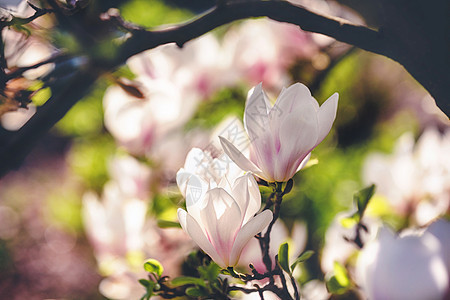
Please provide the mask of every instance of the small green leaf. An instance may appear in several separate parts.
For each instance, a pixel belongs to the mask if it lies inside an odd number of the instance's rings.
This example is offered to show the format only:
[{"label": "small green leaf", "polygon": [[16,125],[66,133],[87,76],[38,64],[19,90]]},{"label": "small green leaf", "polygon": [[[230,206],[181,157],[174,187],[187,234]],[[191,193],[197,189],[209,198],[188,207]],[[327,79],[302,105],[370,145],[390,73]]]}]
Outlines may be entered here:
[{"label": "small green leaf", "polygon": [[157,276],[161,276],[164,270],[164,269],[160,262],[154,259],[148,259],[144,264],[144,268],[146,272],[153,273],[157,274]]},{"label": "small green leaf", "polygon": [[48,87],[44,88],[43,88],[36,91],[31,98],[31,99],[35,105],[40,106],[42,105],[51,97],[52,93],[50,88]]},{"label": "small green leaf", "polygon": [[149,287],[151,282],[149,280],[143,279],[139,279],[139,283],[145,287]]},{"label": "small green leaf", "polygon": [[359,216],[357,213],[356,215],[352,215],[352,216],[340,219],[340,221],[341,225],[345,228],[351,228],[355,226],[358,222],[359,220]]},{"label": "small green leaf", "polygon": [[350,282],[347,271],[344,266],[343,266],[339,263],[336,260],[334,263],[334,275],[336,278],[339,284],[344,287],[348,287],[350,284]]},{"label": "small green leaf", "polygon": [[302,263],[310,258],[314,253],[314,251],[313,250],[309,250],[307,251],[306,251],[299,256],[291,266],[291,271],[294,271],[295,268],[298,263]]},{"label": "small green leaf", "polygon": [[289,254],[288,256],[289,248],[288,244],[287,242],[280,245],[278,253],[278,261],[281,268],[290,274],[291,272],[291,270],[289,268],[289,258],[288,260]]},{"label": "small green leaf", "polygon": [[206,287],[204,280],[199,278],[187,276],[182,276],[184,277],[179,277],[175,278],[171,281],[172,285],[176,287],[184,285],[193,284],[198,286],[202,286]]},{"label": "small green leaf", "polygon": [[216,279],[219,274],[221,269],[216,263],[212,262],[211,263],[205,266],[201,266],[198,268],[198,272],[199,272],[201,278],[206,280],[213,281]]},{"label": "small green leaf", "polygon": [[180,223],[166,220],[159,220],[157,221],[158,227],[163,228],[181,228],[181,227]]},{"label": "small green leaf", "polygon": [[189,287],[191,288],[187,288],[185,292],[187,296],[196,297],[207,296],[207,292],[205,290],[194,287]]},{"label": "small green leaf", "polygon": [[348,289],[345,287],[341,286],[335,276],[332,276],[326,283],[326,287],[329,293],[334,294],[343,294]]},{"label": "small green leaf", "polygon": [[358,214],[360,218],[361,219],[368,204],[375,191],[375,186],[373,183],[372,185],[363,189],[359,191],[354,194],[354,202],[356,203],[358,211]]},{"label": "small green leaf", "polygon": [[155,285],[155,282],[149,281],[144,279],[140,279],[139,282],[146,287],[146,294],[143,295],[140,300],[149,300],[153,294],[154,289]]}]

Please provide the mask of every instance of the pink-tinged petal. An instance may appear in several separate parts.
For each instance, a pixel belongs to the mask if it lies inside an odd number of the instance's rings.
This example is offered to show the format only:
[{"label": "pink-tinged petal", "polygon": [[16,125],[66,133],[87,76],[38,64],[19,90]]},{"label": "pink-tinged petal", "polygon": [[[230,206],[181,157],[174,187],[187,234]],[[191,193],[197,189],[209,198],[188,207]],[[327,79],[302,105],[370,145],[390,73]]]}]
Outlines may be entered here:
[{"label": "pink-tinged petal", "polygon": [[267,130],[269,126],[268,109],[266,101],[267,97],[262,89],[262,84],[258,84],[253,90],[253,92],[248,98],[246,102],[245,110],[244,115],[244,127],[248,133],[249,137],[252,142],[257,139],[261,137]]},{"label": "pink-tinged petal", "polygon": [[231,251],[236,235],[242,224],[242,215],[239,207],[233,198],[223,188],[215,188],[207,192],[205,196],[207,204],[205,208],[201,210],[200,214],[201,216],[203,225],[209,240],[223,260],[225,264],[228,264]]},{"label": "pink-tinged petal", "polygon": [[316,100],[312,96],[308,88],[304,85],[300,83],[296,83],[285,89],[281,92],[275,104],[270,113],[271,114],[279,114],[282,119],[286,114],[291,112],[297,108],[297,107],[302,106],[306,103],[312,104],[315,110],[317,111],[319,110],[319,106]]},{"label": "pink-tinged petal", "polygon": [[265,210],[253,218],[241,228],[237,235],[231,252],[229,264],[232,266],[236,265],[239,259],[242,250],[252,237],[253,237],[258,233],[262,231],[272,221],[273,215],[270,210]]},{"label": "pink-tinged petal", "polygon": [[195,219],[191,216],[185,211],[179,207],[178,211],[178,218],[181,225],[184,231],[189,234],[189,235],[200,248],[207,254],[218,264],[223,267],[226,267],[226,265],[213,246],[207,238],[203,231]]},{"label": "pink-tinged petal", "polygon": [[314,107],[307,103],[304,106],[298,107],[291,113],[286,116],[280,128],[280,138],[281,148],[276,162],[274,179],[277,181],[285,181],[292,177],[295,173],[297,166],[292,170],[292,168],[299,160],[303,160],[310,152],[316,144],[318,133],[318,122]]},{"label": "pink-tinged petal", "polygon": [[252,162],[241,153],[236,147],[223,137],[219,137],[222,147],[225,153],[229,156],[231,160],[237,164],[242,170],[251,172],[259,176],[262,174],[261,170]]},{"label": "pink-tinged petal", "polygon": [[337,108],[338,104],[338,93],[335,93],[327,99],[322,105],[319,110],[317,116],[319,124],[319,133],[317,143],[318,144],[326,137],[331,129],[333,123],[336,117]]},{"label": "pink-tinged petal", "polygon": [[232,195],[235,200],[240,207],[243,218],[243,225],[258,212],[261,206],[261,195],[257,183],[252,174],[248,173],[245,175],[237,178],[233,186]]}]

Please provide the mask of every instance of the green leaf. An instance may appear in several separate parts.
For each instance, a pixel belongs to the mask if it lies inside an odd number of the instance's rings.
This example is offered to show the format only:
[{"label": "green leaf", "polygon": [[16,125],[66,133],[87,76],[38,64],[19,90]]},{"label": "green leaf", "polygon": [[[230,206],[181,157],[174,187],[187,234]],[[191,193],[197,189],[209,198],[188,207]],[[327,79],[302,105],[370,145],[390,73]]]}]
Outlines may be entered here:
[{"label": "green leaf", "polygon": [[206,291],[202,289],[194,287],[189,287],[191,288],[187,288],[185,292],[187,296],[196,297],[206,296],[208,295]]},{"label": "green leaf", "polygon": [[139,283],[145,287],[149,287],[151,283],[149,280],[143,279],[139,279]]},{"label": "green leaf", "polygon": [[349,288],[351,284],[347,271],[344,266],[339,263],[335,261],[334,264],[334,276],[331,277],[326,283],[327,288],[330,293],[335,294],[342,294],[346,292]]},{"label": "green leaf", "polygon": [[306,251],[299,256],[291,266],[291,271],[294,271],[295,268],[298,263],[302,263],[310,258],[314,253],[314,251],[313,250],[309,250],[307,251]]},{"label": "green leaf", "polygon": [[181,227],[180,223],[166,220],[159,220],[157,221],[158,227],[163,228],[181,228]]},{"label": "green leaf", "polygon": [[344,266],[343,266],[339,263],[336,260],[334,263],[334,275],[341,286],[348,287],[350,284],[350,282],[347,271]]},{"label": "green leaf", "polygon": [[334,294],[344,294],[347,289],[347,288],[342,286],[338,281],[335,276],[333,276],[326,282],[326,286],[329,293]]},{"label": "green leaf", "polygon": [[199,278],[187,276],[182,276],[184,277],[179,277],[175,278],[171,281],[172,285],[176,287],[190,284],[206,287],[204,280]]},{"label": "green leaf", "polygon": [[139,282],[140,283],[146,287],[146,294],[143,295],[140,300],[149,300],[153,294],[154,289],[155,285],[155,282],[149,281],[150,280],[140,279]]},{"label": "green leaf", "polygon": [[160,262],[154,259],[148,259],[144,264],[144,268],[146,272],[153,273],[157,274],[157,276],[161,276],[164,270],[164,269]]},{"label": "green leaf", "polygon": [[372,185],[363,189],[359,191],[354,194],[354,202],[356,203],[358,211],[358,216],[359,214],[360,220],[362,218],[365,210],[366,209],[369,202],[375,191],[375,186],[373,183]]},{"label": "green leaf", "polygon": [[359,220],[359,216],[357,213],[356,215],[352,215],[352,216],[340,219],[340,224],[345,228],[351,228],[355,226],[358,222]]},{"label": "green leaf", "polygon": [[205,266],[200,266],[198,269],[199,275],[200,273],[201,278],[212,282],[212,281],[216,280],[218,275],[219,275],[221,269],[216,263],[212,262],[209,265]]},{"label": "green leaf", "polygon": [[280,245],[278,253],[278,261],[281,268],[290,274],[291,272],[291,270],[289,268],[289,258],[288,260],[289,254],[288,256],[289,248],[288,244],[287,242]]},{"label": "green leaf", "polygon": [[36,106],[40,106],[42,105],[51,97],[52,93],[50,88],[49,87],[45,87],[47,88],[44,88],[37,90],[31,98],[31,99]]}]

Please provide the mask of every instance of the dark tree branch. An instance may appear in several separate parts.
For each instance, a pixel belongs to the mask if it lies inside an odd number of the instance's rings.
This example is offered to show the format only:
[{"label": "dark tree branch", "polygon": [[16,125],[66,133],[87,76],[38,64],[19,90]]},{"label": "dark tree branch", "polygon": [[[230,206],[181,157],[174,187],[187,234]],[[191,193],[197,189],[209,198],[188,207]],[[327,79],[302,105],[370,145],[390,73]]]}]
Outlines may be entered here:
[{"label": "dark tree branch", "polygon": [[329,17],[311,12],[304,7],[296,6],[285,1],[271,0],[264,1],[256,0],[249,0],[230,3],[213,8],[201,16],[184,24],[161,30],[145,31],[136,32],[134,36],[124,43],[120,50],[118,59],[123,62],[129,57],[146,50],[151,49],[163,44],[174,43],[181,47],[187,42],[225,24],[238,20],[256,17],[262,17],[266,16],[277,21],[290,23],[298,25],[304,30],[324,34],[346,43],[354,45],[365,50],[380,54],[384,54],[386,51],[381,35],[376,31],[366,27],[352,24],[342,19],[333,17]]}]

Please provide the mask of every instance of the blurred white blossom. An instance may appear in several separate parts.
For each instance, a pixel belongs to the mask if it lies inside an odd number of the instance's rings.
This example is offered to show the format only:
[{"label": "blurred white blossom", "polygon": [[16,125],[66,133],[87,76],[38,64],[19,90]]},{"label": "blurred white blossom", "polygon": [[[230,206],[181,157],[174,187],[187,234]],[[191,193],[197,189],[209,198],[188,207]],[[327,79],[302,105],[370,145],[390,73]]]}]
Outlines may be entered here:
[{"label": "blurred white blossom", "polygon": [[449,288],[449,280],[443,256],[441,244],[437,238],[429,233],[411,233],[398,237],[386,228],[380,228],[377,239],[365,245],[357,260],[356,273],[356,281],[362,288],[367,298],[375,300],[394,299],[400,300],[407,299],[414,300],[431,299],[443,299]]},{"label": "blurred white blossom", "polygon": [[317,44],[312,41],[311,35],[301,30],[295,25],[277,22],[272,20],[261,19],[259,20],[248,20],[243,22],[238,26],[231,28],[224,37],[223,43],[223,47],[227,52],[231,53],[231,64],[235,70],[239,70],[240,77],[247,81],[251,85],[257,85],[260,81],[264,83],[265,88],[272,90],[278,90],[291,83],[291,81],[288,70],[296,59],[313,56],[318,50]]},{"label": "blurred white blossom", "polygon": [[450,129],[442,136],[436,129],[428,128],[421,136],[416,143],[410,133],[403,134],[397,142],[393,153],[389,155],[378,153],[374,153],[368,156],[365,162],[363,170],[363,181],[368,184],[375,183],[377,187],[377,194],[384,196],[397,213],[403,216],[410,217],[419,225],[424,225],[448,211],[450,203],[450,151]]}]

